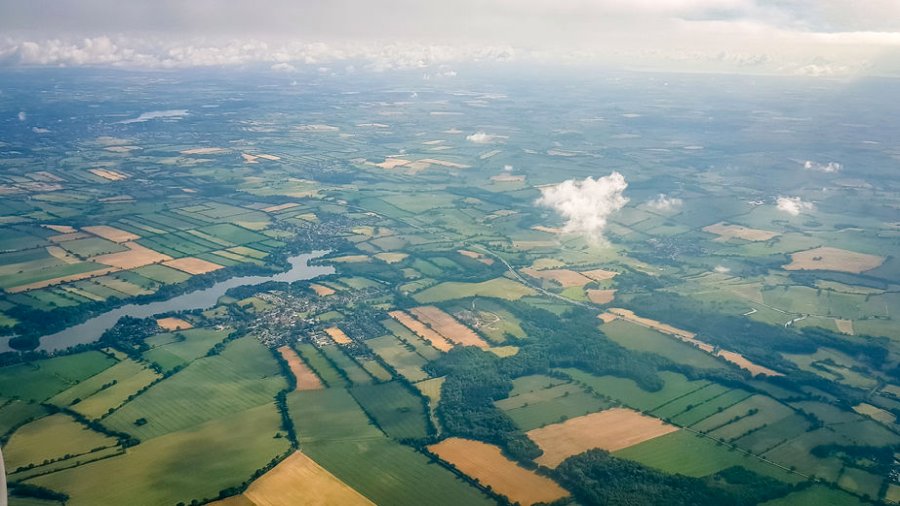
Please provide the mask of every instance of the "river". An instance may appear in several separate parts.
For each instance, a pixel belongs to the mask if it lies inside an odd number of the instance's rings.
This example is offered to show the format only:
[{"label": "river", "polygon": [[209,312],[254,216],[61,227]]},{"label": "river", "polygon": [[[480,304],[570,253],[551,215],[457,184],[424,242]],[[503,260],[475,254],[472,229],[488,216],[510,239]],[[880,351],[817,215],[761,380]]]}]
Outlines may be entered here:
[{"label": "river", "polygon": [[[112,327],[123,316],[142,318],[173,311],[204,309],[214,306],[220,297],[229,289],[241,286],[258,285],[269,281],[288,282],[311,279],[323,275],[335,273],[333,266],[322,266],[308,265],[310,260],[324,256],[328,251],[314,251],[287,258],[291,268],[287,271],[267,276],[246,276],[230,278],[216,283],[211,287],[182,294],[169,299],[141,304],[130,304],[105,312],[59,332],[42,336],[38,349],[50,352],[61,350],[75,345],[94,342],[101,336],[104,331]],[[6,339],[0,346],[0,351],[11,351]]]}]

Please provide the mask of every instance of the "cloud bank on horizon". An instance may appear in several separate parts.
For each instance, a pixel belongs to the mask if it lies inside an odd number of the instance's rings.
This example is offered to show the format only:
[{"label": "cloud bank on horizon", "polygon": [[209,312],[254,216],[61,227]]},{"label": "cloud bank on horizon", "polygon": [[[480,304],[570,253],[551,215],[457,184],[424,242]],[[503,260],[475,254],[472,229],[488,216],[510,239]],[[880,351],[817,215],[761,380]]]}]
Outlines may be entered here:
[{"label": "cloud bank on horizon", "polygon": [[[328,2],[283,0],[246,1],[112,0],[0,0],[0,65],[101,65],[168,68],[265,63],[283,71],[297,65],[325,65],[362,59],[373,70],[425,67],[455,62],[598,63],[668,70],[703,70],[832,76],[862,74],[900,74],[900,2],[893,0],[779,0],[631,0],[459,0],[452,2],[333,0]],[[403,33],[386,31],[383,27],[396,25],[396,12],[404,13]]]},{"label": "cloud bank on horizon", "polygon": [[604,241],[603,233],[610,215],[623,208],[630,200],[622,194],[628,185],[623,175],[615,171],[608,175],[596,179],[588,177],[581,181],[573,179],[567,180],[557,185],[541,188],[541,197],[536,201],[537,205],[552,209],[566,220],[562,233],[582,234],[591,241]]}]

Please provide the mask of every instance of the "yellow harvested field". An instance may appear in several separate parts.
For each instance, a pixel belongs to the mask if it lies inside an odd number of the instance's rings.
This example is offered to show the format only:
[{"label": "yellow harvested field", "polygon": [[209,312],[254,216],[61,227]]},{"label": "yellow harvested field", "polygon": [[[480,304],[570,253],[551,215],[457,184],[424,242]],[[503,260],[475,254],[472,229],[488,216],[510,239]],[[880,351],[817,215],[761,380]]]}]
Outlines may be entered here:
[{"label": "yellow harvested field", "polygon": [[508,345],[506,346],[497,346],[489,348],[488,350],[499,357],[507,357],[517,355],[520,349],[518,346]]},{"label": "yellow harvested field", "polygon": [[181,154],[188,155],[200,155],[215,154],[224,153],[230,150],[226,148],[216,147],[199,147],[201,148],[196,148],[184,150],[180,151]]},{"label": "yellow harvested field", "polygon": [[852,320],[838,319],[834,319],[835,323],[838,330],[842,333],[850,335],[854,335],[854,329]]},{"label": "yellow harvested field", "polygon": [[346,256],[338,257],[327,259],[332,262],[339,263],[356,263],[367,262],[371,260],[369,256],[363,255],[350,255]]},{"label": "yellow harvested field", "polygon": [[202,274],[214,271],[223,268],[221,265],[197,258],[191,257],[186,257],[164,262],[163,265],[194,275]]},{"label": "yellow harvested field", "polygon": [[389,312],[389,315],[417,335],[427,341],[435,348],[441,351],[449,351],[454,346],[442,336],[433,330],[427,327],[422,323],[403,311],[396,310]]},{"label": "yellow harvested field", "polygon": [[156,320],[157,325],[163,329],[167,331],[187,330],[193,328],[192,324],[186,321],[179,318],[173,317],[168,317],[164,318],[160,318]]},{"label": "yellow harvested field", "polygon": [[59,233],[62,234],[74,233],[78,231],[74,227],[65,225],[43,225],[44,227]]},{"label": "yellow harvested field", "polygon": [[121,243],[140,239],[140,236],[126,231],[109,226],[90,226],[82,227],[83,230],[97,236],[117,243]]},{"label": "yellow harvested field", "polygon": [[58,246],[47,246],[46,251],[52,256],[68,264],[74,264],[82,261],[64,249]]},{"label": "yellow harvested field", "polygon": [[120,269],[130,269],[161,262],[173,260],[170,256],[155,251],[133,242],[127,242],[122,245],[130,249],[127,251],[107,254],[98,256],[90,259],[95,262],[116,267]]},{"label": "yellow harvested field", "polygon": [[536,225],[531,227],[531,229],[537,231],[551,234],[555,234],[557,235],[562,233],[561,229],[553,227],[549,227],[541,225]]},{"label": "yellow harvested field", "polygon": [[384,162],[378,163],[372,165],[388,170],[407,165],[412,161],[399,158],[386,158]]},{"label": "yellow harvested field", "polygon": [[545,452],[535,461],[542,465],[554,468],[569,457],[593,449],[602,449],[612,452],[679,430],[679,429],[656,418],[644,415],[634,410],[623,408],[612,408],[603,411],[571,419],[564,422],[532,430],[526,434]]},{"label": "yellow harvested field", "polygon": [[486,342],[472,330],[460,323],[451,316],[435,306],[421,306],[410,310],[415,316],[415,317],[449,341],[464,346],[476,346],[482,348],[488,348],[488,343]]},{"label": "yellow harvested field", "polygon": [[252,483],[243,494],[254,506],[322,506],[335,505],[350,506],[375,505],[371,501],[341,481],[299,450]]},{"label": "yellow harvested field", "polygon": [[433,165],[437,165],[450,168],[463,169],[469,168],[471,166],[467,165],[443,160],[428,158],[430,159],[424,159],[418,160],[418,163]]},{"label": "yellow harvested field", "polygon": [[429,446],[428,450],[466,475],[477,480],[483,485],[490,486],[492,490],[507,497],[511,503],[530,505],[537,503],[551,503],[570,494],[551,479],[521,467],[504,456],[498,447],[482,442],[459,438],[448,438],[437,444]]},{"label": "yellow harvested field", "polygon": [[593,269],[595,270],[583,271],[582,270],[581,274],[595,281],[603,281],[611,279],[615,277],[619,272],[600,269]]},{"label": "yellow harvested field", "polygon": [[751,361],[739,353],[725,350],[719,350],[716,354],[731,363],[750,372],[754,376],[762,375],[771,376],[783,376],[783,374],[766,367],[762,366]]},{"label": "yellow harvested field", "polygon": [[333,289],[323,285],[312,283],[314,284],[310,284],[310,288],[319,296],[328,296],[337,292]]},{"label": "yellow harvested field", "polygon": [[295,207],[301,204],[294,202],[288,202],[278,205],[270,206],[262,209],[263,212],[272,213],[281,211]]},{"label": "yellow harvested field", "polygon": [[787,270],[827,270],[854,273],[861,273],[876,268],[884,262],[884,258],[880,256],[861,253],[830,247],[821,247],[792,254],[792,262],[783,268]]},{"label": "yellow harvested field", "polygon": [[290,369],[296,380],[295,391],[313,390],[317,390],[324,387],[319,377],[307,366],[293,349],[286,345],[281,347],[277,350],[288,364]]},{"label": "yellow harvested field", "polygon": [[375,258],[380,260],[386,263],[391,264],[397,263],[403,260],[409,256],[405,253],[395,252],[383,252],[374,255]]},{"label": "yellow harvested field", "polygon": [[727,224],[721,222],[703,228],[703,231],[721,236],[715,241],[727,241],[734,238],[741,239],[748,241],[766,241],[780,235],[779,233],[770,231],[755,229],[733,224]]},{"label": "yellow harvested field", "polygon": [[897,420],[897,417],[885,410],[867,403],[860,403],[852,408],[858,413],[883,423],[891,425],[896,424]]},{"label": "yellow harvested field", "polygon": [[598,304],[607,304],[613,301],[616,290],[614,289],[603,290],[599,289],[590,289],[586,291],[589,301]]},{"label": "yellow harvested field", "polygon": [[609,312],[605,312],[599,315],[597,317],[605,323],[608,323],[617,319],[618,318],[616,315]]},{"label": "yellow harvested field", "polygon": [[469,258],[471,258],[481,262],[487,265],[492,265],[494,262],[494,260],[480,253],[461,249],[457,251],[458,253]]},{"label": "yellow harvested field", "polygon": [[491,181],[502,183],[523,182],[527,179],[525,175],[499,174],[500,175],[491,176]]},{"label": "yellow harvested field", "polygon": [[90,237],[88,234],[81,232],[71,232],[62,234],[51,236],[47,239],[54,243],[58,243]]},{"label": "yellow harvested field", "polygon": [[530,268],[522,268],[520,272],[534,278],[545,280],[550,280],[554,281],[564,288],[575,287],[581,287],[593,280],[577,272],[567,269],[556,269],[538,270]]},{"label": "yellow harvested field", "polygon": [[96,168],[98,169],[89,169],[89,173],[90,172],[102,178],[112,181],[117,181],[129,178],[127,175],[112,170],[104,169]]},{"label": "yellow harvested field", "polygon": [[353,341],[338,327],[335,326],[324,329],[325,333],[329,335],[335,343],[340,344],[349,344]]},{"label": "yellow harvested field", "polygon": [[76,281],[104,275],[120,270],[116,268],[107,268],[98,270],[69,275],[19,286],[6,288],[5,291],[9,293],[19,293],[42,288],[68,282]]}]

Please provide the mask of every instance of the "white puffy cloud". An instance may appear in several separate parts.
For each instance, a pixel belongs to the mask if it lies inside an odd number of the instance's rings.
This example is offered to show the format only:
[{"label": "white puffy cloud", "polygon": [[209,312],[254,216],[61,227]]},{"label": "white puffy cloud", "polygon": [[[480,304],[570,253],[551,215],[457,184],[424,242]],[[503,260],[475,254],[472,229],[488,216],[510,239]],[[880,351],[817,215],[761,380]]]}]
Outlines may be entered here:
[{"label": "white puffy cloud", "polygon": [[46,128],[36,127],[32,127],[32,132],[36,134],[42,134],[49,133],[52,131]]},{"label": "white puffy cloud", "polygon": [[777,209],[793,216],[797,216],[803,212],[812,212],[816,207],[810,202],[804,201],[799,197],[787,197],[779,196],[776,201]]},{"label": "white puffy cloud", "polygon": [[18,120],[21,121],[25,121],[27,118],[27,113],[24,111],[20,111],[17,115]]},{"label": "white puffy cloud", "polygon": [[654,199],[647,202],[647,206],[658,211],[669,211],[680,208],[683,204],[683,199],[671,197],[661,193]]},{"label": "white puffy cloud", "polygon": [[492,134],[488,134],[483,131],[479,131],[475,133],[467,136],[466,139],[468,141],[477,144],[489,144],[497,142],[507,138],[506,136],[496,135]]},{"label": "white puffy cloud", "polygon": [[717,273],[724,274],[728,273],[732,270],[729,268],[721,265],[716,265],[713,271]]},{"label": "white puffy cloud", "polygon": [[622,194],[628,185],[620,172],[613,172],[609,175],[596,179],[589,177],[580,181],[573,179],[565,181],[557,185],[541,188],[541,197],[536,201],[537,205],[553,209],[567,221],[561,232],[582,234],[592,240],[602,240],[608,217],[626,205],[629,199]]},{"label": "white puffy cloud", "polygon": [[809,170],[828,173],[835,173],[841,171],[843,167],[841,163],[835,162],[828,162],[823,164],[821,163],[809,160],[805,160],[803,164],[804,169]]}]

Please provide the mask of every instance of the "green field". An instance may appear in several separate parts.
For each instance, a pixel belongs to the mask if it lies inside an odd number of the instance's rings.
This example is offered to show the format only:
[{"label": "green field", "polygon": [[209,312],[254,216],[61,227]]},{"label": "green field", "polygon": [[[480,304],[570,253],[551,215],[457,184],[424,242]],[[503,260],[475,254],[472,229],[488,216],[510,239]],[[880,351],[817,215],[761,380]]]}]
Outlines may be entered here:
[{"label": "green field", "polygon": [[365,341],[365,344],[376,354],[405,378],[411,382],[416,382],[430,377],[422,368],[428,361],[417,353],[408,349],[400,342],[398,338],[392,335],[386,335]]},{"label": "green field", "polygon": [[454,282],[444,282],[414,294],[412,298],[421,303],[432,303],[477,296],[498,298],[508,300],[517,300],[523,297],[536,294],[534,290],[522,284],[506,278],[497,278],[491,280],[478,283]]},{"label": "green field", "polygon": [[320,350],[310,343],[298,343],[294,347],[304,361],[324,382],[327,386],[339,388],[348,386],[346,379],[322,353]]},{"label": "green field", "polygon": [[126,454],[31,479],[27,482],[67,493],[73,498],[67,503],[72,506],[106,504],[148,505],[190,503],[193,499],[214,498],[224,488],[235,486],[249,479],[252,473],[289,448],[287,439],[272,437],[279,431],[280,417],[273,405],[265,405],[247,410],[225,414],[221,417],[187,429],[167,434],[128,449]]},{"label": "green field", "polygon": [[[523,393],[494,402],[496,406],[505,411],[522,431],[528,431],[539,427],[592,413],[609,407],[609,403],[602,400],[586,392],[577,385],[569,383]],[[520,390],[525,385],[520,384]]]},{"label": "green field", "polygon": [[866,503],[848,493],[821,485],[814,485],[799,491],[788,495],[782,498],[777,499],[764,503],[764,506],[862,506]]},{"label": "green field", "polygon": [[24,401],[13,399],[4,399],[2,405],[0,405],[0,435],[4,435],[18,426],[30,420],[38,418],[47,414],[47,410],[37,402],[31,401]]},{"label": "green field", "polygon": [[38,465],[47,460],[59,459],[69,455],[73,456],[87,453],[95,449],[117,445],[116,440],[87,428],[68,415],[60,413],[41,418],[17,429],[3,449],[3,457],[8,469],[12,470],[32,464]]},{"label": "green field", "polygon": [[26,400],[43,401],[79,382],[92,376],[114,365],[116,361],[105,354],[96,351],[63,356],[0,368],[0,397],[16,397]]},{"label": "green field", "polygon": [[461,504],[473,505],[494,504],[486,496],[425,456],[384,436],[368,419],[350,395],[344,389],[333,389],[293,393],[288,396],[288,406],[305,453],[330,472],[377,504],[418,505],[422,504],[455,506]]},{"label": "green field", "polygon": [[426,409],[420,397],[412,393],[403,385],[394,381],[375,385],[358,386],[350,389],[351,394],[367,413],[372,416],[378,425],[387,435],[398,440],[413,439],[423,439],[428,435],[427,424],[425,416]]},{"label": "green field", "polygon": [[662,471],[696,477],[708,476],[733,466],[740,466],[755,472],[787,482],[798,482],[802,478],[758,459],[716,443],[710,439],[683,430],[650,440],[613,453],[618,457],[636,461]]},{"label": "green field", "polygon": [[[108,426],[146,440],[197,425],[228,414],[271,402],[277,392],[286,386],[278,364],[266,348],[252,337],[243,337],[230,342],[221,354],[196,360],[179,372],[159,383],[123,406],[103,421]],[[141,425],[135,424],[140,418],[147,421]]]},{"label": "green field", "polygon": [[63,407],[68,407],[90,418],[98,418],[106,414],[110,410],[124,403],[128,397],[157,379],[159,375],[146,367],[129,359],[124,359],[117,364],[94,376],[54,396],[48,402]]},{"label": "green field", "polygon": [[664,382],[663,388],[656,392],[649,392],[639,387],[633,380],[611,376],[595,376],[576,369],[565,369],[561,371],[573,379],[593,389],[596,393],[608,396],[619,401],[628,406],[641,411],[650,411],[676,398],[697,390],[706,386],[709,382],[700,380],[696,381],[689,380],[682,375],[666,371],[659,373]]},{"label": "green field", "polygon": [[723,369],[728,367],[726,363],[690,345],[651,329],[622,320],[618,319],[600,326],[600,330],[612,340],[626,348],[642,352],[656,353],[678,363],[686,364],[698,368]]},{"label": "green field", "polygon": [[146,341],[152,348],[143,354],[146,360],[157,364],[165,371],[171,370],[176,367],[185,365],[193,360],[203,356],[214,346],[226,338],[231,329],[227,328],[219,330],[208,328],[195,328],[171,333],[165,333],[150,337]]},{"label": "green field", "polygon": [[353,385],[366,385],[372,383],[373,379],[369,373],[342,351],[339,345],[322,346],[319,351],[333,363],[338,368],[343,371]]}]

